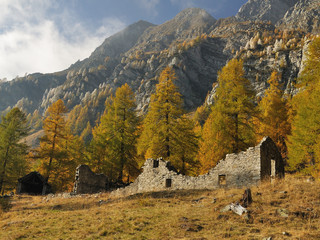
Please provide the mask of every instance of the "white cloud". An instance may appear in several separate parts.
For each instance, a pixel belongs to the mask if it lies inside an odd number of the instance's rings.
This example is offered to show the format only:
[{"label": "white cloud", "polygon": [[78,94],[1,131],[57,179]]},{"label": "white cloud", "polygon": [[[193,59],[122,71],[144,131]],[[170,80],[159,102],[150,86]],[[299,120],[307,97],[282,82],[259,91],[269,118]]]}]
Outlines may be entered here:
[{"label": "white cloud", "polygon": [[160,2],[160,0],[136,0],[136,1],[140,6],[148,11],[147,13],[150,15],[156,16],[158,15],[157,6]]},{"label": "white cloud", "polygon": [[[89,56],[92,51],[101,44],[105,37],[109,36],[122,29],[125,25],[121,20],[114,18],[107,18],[103,20],[100,27],[96,30],[89,30],[70,12],[66,10],[59,12],[59,16],[48,16],[48,11],[58,7],[59,6],[50,4],[56,1],[42,0],[1,0],[0,4],[0,8],[2,12],[0,16],[0,79],[6,77],[10,80],[18,75],[22,77],[25,73],[42,72],[53,72],[63,70],[79,59],[82,59]],[[2,26],[8,26],[3,29]]]}]

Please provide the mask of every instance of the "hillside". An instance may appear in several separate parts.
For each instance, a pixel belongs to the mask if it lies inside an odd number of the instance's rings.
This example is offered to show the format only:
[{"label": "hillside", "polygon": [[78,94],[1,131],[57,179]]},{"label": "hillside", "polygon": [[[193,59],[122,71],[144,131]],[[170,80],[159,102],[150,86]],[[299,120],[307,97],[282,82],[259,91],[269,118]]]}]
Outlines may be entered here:
[{"label": "hillside", "polygon": [[239,201],[245,189],[220,189],[212,191],[190,191],[166,192],[145,194],[121,199],[111,199],[107,193],[91,195],[70,196],[69,194],[51,195],[45,197],[17,196],[13,197],[12,208],[7,212],[0,212],[0,239],[7,239],[160,239],[296,239],[307,240],[320,238],[320,206],[318,190],[320,183],[301,178],[287,176],[285,180],[272,183],[264,183],[260,186],[252,188],[253,203],[248,207],[249,215],[239,216],[232,212],[224,212],[220,211],[227,205]]}]

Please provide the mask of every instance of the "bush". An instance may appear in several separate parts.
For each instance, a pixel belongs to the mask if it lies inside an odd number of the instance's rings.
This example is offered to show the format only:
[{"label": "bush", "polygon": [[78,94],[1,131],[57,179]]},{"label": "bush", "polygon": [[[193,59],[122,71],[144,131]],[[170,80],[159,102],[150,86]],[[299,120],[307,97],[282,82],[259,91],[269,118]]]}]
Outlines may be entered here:
[{"label": "bush", "polygon": [[10,210],[12,206],[11,201],[11,197],[0,197],[0,213],[1,211],[6,212]]}]

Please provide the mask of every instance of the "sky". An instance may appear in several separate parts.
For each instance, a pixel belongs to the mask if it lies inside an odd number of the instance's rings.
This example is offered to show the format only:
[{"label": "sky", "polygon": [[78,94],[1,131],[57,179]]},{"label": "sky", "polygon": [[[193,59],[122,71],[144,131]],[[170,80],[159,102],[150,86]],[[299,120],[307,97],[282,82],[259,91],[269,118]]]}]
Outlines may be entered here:
[{"label": "sky", "polygon": [[72,63],[90,56],[94,49],[100,45],[104,39],[123,29],[127,26],[140,20],[144,20],[156,24],[160,24],[171,19],[182,10],[189,7],[198,7],[204,9],[217,19],[234,15],[247,0],[0,0],[0,80],[10,80],[16,77],[37,72],[47,73],[63,70],[69,67]]}]

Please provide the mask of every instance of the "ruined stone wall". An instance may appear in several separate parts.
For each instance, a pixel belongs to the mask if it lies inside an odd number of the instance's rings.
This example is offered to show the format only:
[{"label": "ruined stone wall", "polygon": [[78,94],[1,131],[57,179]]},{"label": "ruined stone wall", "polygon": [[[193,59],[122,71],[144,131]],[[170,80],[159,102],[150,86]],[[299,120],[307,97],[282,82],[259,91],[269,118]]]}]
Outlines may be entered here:
[{"label": "ruined stone wall", "polygon": [[225,159],[221,160],[217,165],[206,174],[195,177],[186,176],[179,174],[175,171],[169,170],[168,165],[170,163],[161,159],[156,160],[152,159],[148,159],[143,166],[143,171],[136,180],[136,181],[127,187],[122,189],[118,189],[111,194],[115,196],[125,196],[137,193],[168,190],[189,189],[213,189],[221,187],[240,187],[258,184],[261,179],[261,142],[259,145],[244,152],[240,152],[239,154],[228,154]]},{"label": "ruined stone wall", "polygon": [[77,167],[76,172],[74,187],[74,193],[77,194],[97,193],[98,192],[105,191],[107,186],[108,180],[106,176],[102,174],[96,174],[92,172],[90,168],[86,165],[81,165]]},{"label": "ruined stone wall", "polygon": [[271,138],[265,137],[261,142],[259,146],[260,147],[261,157],[261,179],[265,179],[270,177],[284,177],[284,162],[280,153],[277,148],[277,147]]}]

